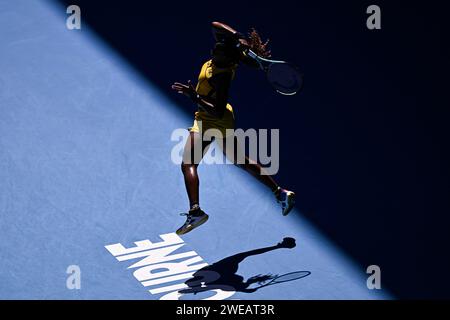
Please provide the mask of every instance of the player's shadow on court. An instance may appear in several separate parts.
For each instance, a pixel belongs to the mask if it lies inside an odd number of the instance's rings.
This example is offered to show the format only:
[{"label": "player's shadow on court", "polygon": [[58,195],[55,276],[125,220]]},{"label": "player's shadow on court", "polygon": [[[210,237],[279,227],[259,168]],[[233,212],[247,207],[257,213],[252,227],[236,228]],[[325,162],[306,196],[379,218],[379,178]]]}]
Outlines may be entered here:
[{"label": "player's shadow on court", "polygon": [[[280,277],[276,275],[268,274],[264,275],[258,274],[244,281],[244,277],[236,274],[239,264],[248,257],[265,253],[274,250],[284,248],[291,249],[296,246],[295,239],[291,238],[284,238],[281,242],[276,245],[248,251],[236,254],[225,258],[201,269],[194,273],[192,278],[189,279],[184,283],[189,287],[178,291],[183,294],[203,292],[218,289],[225,291],[232,291],[248,293],[254,292],[260,288],[265,286],[288,281],[296,280],[305,277],[311,273],[308,271],[303,271],[290,273]],[[257,283],[256,287],[249,287]],[[278,279],[281,281],[276,281]]]}]

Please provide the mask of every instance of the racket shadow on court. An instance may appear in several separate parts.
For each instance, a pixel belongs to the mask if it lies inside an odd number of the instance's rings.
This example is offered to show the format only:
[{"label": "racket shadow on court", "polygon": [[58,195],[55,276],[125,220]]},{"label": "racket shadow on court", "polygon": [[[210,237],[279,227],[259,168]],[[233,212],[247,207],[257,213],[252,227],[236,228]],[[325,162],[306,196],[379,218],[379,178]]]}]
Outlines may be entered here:
[{"label": "racket shadow on court", "polygon": [[281,275],[266,274],[264,275],[259,274],[244,280],[244,277],[236,274],[240,263],[248,257],[265,253],[270,251],[284,248],[291,249],[296,246],[295,239],[291,238],[284,238],[281,242],[273,246],[266,247],[239,253],[225,258],[201,269],[194,273],[192,277],[185,282],[188,287],[178,291],[180,294],[196,293],[219,289],[226,291],[232,291],[248,293],[252,293],[263,287],[301,279],[311,274],[311,271],[300,271],[292,272]]}]

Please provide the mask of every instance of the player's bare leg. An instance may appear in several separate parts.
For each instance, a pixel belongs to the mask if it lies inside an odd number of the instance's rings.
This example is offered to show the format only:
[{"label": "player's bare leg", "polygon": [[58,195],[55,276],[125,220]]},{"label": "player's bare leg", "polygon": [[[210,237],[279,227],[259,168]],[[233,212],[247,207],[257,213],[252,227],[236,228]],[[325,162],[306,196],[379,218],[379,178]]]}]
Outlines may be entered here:
[{"label": "player's bare leg", "polygon": [[208,220],[208,215],[200,209],[199,200],[199,179],[197,169],[200,162],[204,154],[209,146],[210,142],[203,142],[200,134],[195,132],[190,132],[189,136],[184,149],[183,157],[183,161],[181,165],[181,169],[183,173],[186,189],[188,195],[190,206],[189,212],[181,214],[186,216],[186,222],[175,232],[180,235],[187,233],[204,223]]},{"label": "player's bare leg", "polygon": [[[286,215],[291,211],[295,204],[295,193],[291,191],[281,188],[275,181],[272,176],[268,175],[259,163],[245,155],[243,146],[240,146],[237,139],[235,136],[223,139],[221,147],[226,157],[236,165],[252,175],[269,188],[274,194],[277,200],[282,205],[282,214]],[[233,142],[229,139],[234,139],[234,142]]]}]

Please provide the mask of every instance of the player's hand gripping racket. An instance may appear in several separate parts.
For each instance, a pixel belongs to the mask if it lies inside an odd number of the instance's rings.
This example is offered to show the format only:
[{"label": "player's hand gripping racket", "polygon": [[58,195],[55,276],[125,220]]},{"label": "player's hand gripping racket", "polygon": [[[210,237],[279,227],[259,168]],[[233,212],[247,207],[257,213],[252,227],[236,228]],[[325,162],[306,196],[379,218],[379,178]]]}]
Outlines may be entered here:
[{"label": "player's hand gripping racket", "polygon": [[279,93],[283,95],[293,95],[301,91],[303,87],[303,75],[297,67],[292,64],[288,62],[284,61],[273,60],[261,57],[249,49],[246,52],[247,56],[255,60],[258,64],[261,70],[263,70],[266,74],[268,81],[275,90]]}]

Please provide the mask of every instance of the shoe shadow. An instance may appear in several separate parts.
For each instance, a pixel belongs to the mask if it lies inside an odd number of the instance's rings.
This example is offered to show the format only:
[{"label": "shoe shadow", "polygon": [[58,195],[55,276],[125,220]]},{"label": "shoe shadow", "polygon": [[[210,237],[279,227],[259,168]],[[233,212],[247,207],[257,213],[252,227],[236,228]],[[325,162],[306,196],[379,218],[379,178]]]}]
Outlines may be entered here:
[{"label": "shoe shadow", "polygon": [[[296,246],[295,239],[291,238],[284,238],[281,242],[273,246],[266,247],[239,253],[225,258],[201,269],[194,273],[192,277],[184,283],[189,287],[178,291],[180,294],[194,293],[192,294],[218,289],[225,291],[232,291],[248,293],[252,293],[265,286],[298,279],[302,278],[312,273],[308,271],[301,271],[301,276],[288,278],[283,276],[284,280],[277,282],[276,279],[281,277],[270,274],[263,275],[259,274],[249,278],[245,281],[241,275],[236,274],[240,263],[248,257],[257,255],[283,248],[291,249]],[[254,284],[260,284],[256,287],[249,287]]]}]

